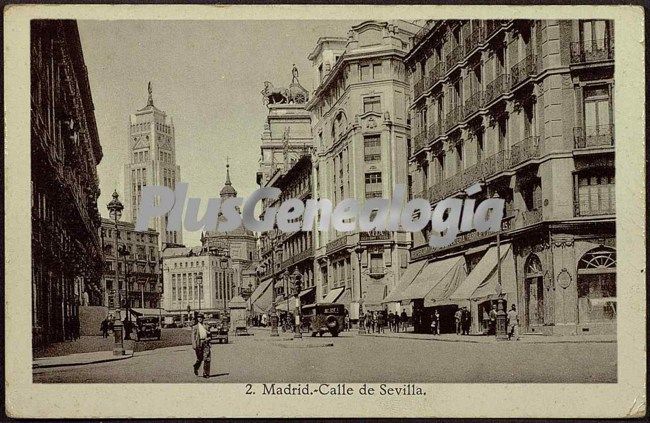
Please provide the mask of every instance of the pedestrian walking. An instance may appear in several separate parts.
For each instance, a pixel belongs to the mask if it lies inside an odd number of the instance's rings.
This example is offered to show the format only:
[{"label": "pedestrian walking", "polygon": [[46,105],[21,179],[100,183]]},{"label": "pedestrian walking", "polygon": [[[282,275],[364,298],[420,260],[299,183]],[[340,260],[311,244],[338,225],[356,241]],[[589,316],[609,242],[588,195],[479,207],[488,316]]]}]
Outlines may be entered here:
[{"label": "pedestrian walking", "polygon": [[392,332],[394,332],[394,314],[391,310],[388,315],[388,320],[389,330]]},{"label": "pedestrian walking", "polygon": [[358,326],[360,330],[364,329],[365,327],[365,315],[361,312],[360,311],[359,317]]},{"label": "pedestrian walking", "polygon": [[210,374],[210,365],[211,357],[210,344],[209,331],[203,324],[204,315],[200,313],[197,317],[197,322],[192,328],[192,347],[194,348],[196,356],[196,361],[193,366],[194,374],[198,376],[198,370],[203,362],[203,378],[209,378]]},{"label": "pedestrian walking", "polygon": [[432,318],[432,324],[431,322],[432,332],[433,334],[438,335],[440,334],[440,315],[438,311],[436,309]]},{"label": "pedestrian walking", "polygon": [[462,321],[462,333],[465,335],[469,335],[470,328],[471,324],[471,315],[469,310],[467,307],[463,307],[462,312],[461,323]]},{"label": "pedestrian walking", "polygon": [[384,329],[385,323],[385,316],[383,311],[379,311],[377,315],[377,319],[378,333],[385,333]]},{"label": "pedestrian walking", "polygon": [[496,335],[496,326],[497,312],[497,308],[496,304],[493,304],[489,314],[489,334],[494,335]]},{"label": "pedestrian walking", "polygon": [[408,316],[405,310],[404,308],[400,316],[400,322],[402,326],[402,331],[406,333],[408,321]]},{"label": "pedestrian walking", "polygon": [[349,314],[346,313],[344,321],[345,325],[344,326],[346,331],[349,331],[350,329],[350,321]]},{"label": "pedestrian walking", "polygon": [[514,339],[519,341],[519,328],[518,315],[515,304],[512,304],[511,309],[507,314],[508,326],[508,339],[516,338]]},{"label": "pedestrian walking", "polygon": [[103,320],[102,321],[100,327],[102,334],[103,338],[107,338],[108,336],[108,319],[106,318]]},{"label": "pedestrian walking", "polygon": [[462,308],[458,308],[454,315],[455,321],[456,334],[460,336],[462,329],[461,323],[462,324]]},{"label": "pedestrian walking", "polygon": [[372,328],[372,316],[370,312],[367,312],[366,315],[365,319],[366,327],[366,333],[370,333]]}]

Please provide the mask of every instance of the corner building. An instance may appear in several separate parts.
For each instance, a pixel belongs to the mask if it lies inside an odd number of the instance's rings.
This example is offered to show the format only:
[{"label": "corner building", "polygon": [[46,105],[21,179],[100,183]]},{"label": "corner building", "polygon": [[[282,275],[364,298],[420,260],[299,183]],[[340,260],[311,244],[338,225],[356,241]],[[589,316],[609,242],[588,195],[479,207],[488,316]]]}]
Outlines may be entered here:
[{"label": "corner building", "polygon": [[[408,108],[411,98],[403,59],[411,48],[410,39],[419,27],[402,21],[398,23],[368,21],[352,27],[346,38],[332,37],[320,38],[309,57],[313,64],[314,80],[319,82],[306,108],[312,113],[312,129],[315,151],[313,157],[313,198],[331,200],[334,206],[346,198],[390,198],[395,184],[407,184],[407,164],[405,159],[410,136]],[[360,298],[365,310],[382,308],[381,303],[387,292],[393,288],[407,265],[410,236],[404,233],[379,232],[375,233],[339,233],[332,229],[326,232],[315,231],[315,268],[317,291],[317,302],[337,302],[345,304],[349,311],[351,319],[358,319]],[[354,248],[359,242],[363,248],[360,267]]]},{"label": "corner building", "polygon": [[33,347],[72,339],[75,328],[79,326],[79,306],[98,305],[102,302],[101,289],[102,255],[99,234],[101,220],[97,206],[97,200],[100,194],[97,167],[103,156],[96,125],[92,97],[76,20],[32,20],[30,44],[31,52],[31,179],[32,295],[31,314]]},{"label": "corner building", "polygon": [[[613,101],[614,81],[614,29],[611,21],[521,20],[466,21],[461,20],[430,21],[415,35],[413,48],[406,59],[414,101],[410,105],[413,137],[409,150],[409,185],[414,197],[428,198],[433,205],[449,196],[463,196],[463,190],[479,181],[483,191],[473,197],[479,200],[496,195],[506,200],[500,242],[502,279],[501,292],[508,305],[516,303],[523,332],[551,334],[600,333],[616,331],[616,305],[615,190]],[[413,303],[415,320],[425,329],[436,307],[446,321],[453,321],[453,311],[459,306],[468,306],[472,314],[472,333],[484,331],[484,316],[497,297],[495,233],[462,232],[451,246],[434,250],[427,245],[430,227],[415,236],[411,252],[412,282],[427,285],[415,295],[395,291],[390,299]],[[424,278],[457,259],[461,260],[456,278]]]}]

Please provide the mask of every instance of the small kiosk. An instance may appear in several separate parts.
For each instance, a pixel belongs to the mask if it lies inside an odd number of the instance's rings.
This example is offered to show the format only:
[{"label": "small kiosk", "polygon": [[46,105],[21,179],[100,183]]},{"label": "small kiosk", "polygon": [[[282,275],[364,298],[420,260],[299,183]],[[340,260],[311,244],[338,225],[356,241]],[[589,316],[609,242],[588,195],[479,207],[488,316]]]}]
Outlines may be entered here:
[{"label": "small kiosk", "polygon": [[247,328],[248,326],[248,303],[239,295],[232,298],[228,304],[228,307],[230,311],[230,330],[234,332],[235,336],[243,334],[248,334]]}]

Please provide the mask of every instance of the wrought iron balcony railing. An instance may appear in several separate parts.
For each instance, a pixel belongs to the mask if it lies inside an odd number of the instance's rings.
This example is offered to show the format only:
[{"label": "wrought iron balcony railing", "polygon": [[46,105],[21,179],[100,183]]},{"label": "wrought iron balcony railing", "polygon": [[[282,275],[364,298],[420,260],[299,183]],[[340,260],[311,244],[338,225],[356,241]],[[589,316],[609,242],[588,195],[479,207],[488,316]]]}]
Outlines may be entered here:
[{"label": "wrought iron balcony railing", "polygon": [[429,86],[427,89],[432,87],[436,84],[443,79],[446,71],[445,62],[440,61],[432,69],[429,74]]},{"label": "wrought iron balcony railing", "polygon": [[490,20],[486,21],[486,38],[488,38],[498,31],[498,30],[502,28],[502,24],[507,21],[503,20]]},{"label": "wrought iron balcony railing", "polygon": [[508,92],[510,85],[510,74],[501,74],[492,81],[486,85],[484,97],[484,104],[487,105],[491,103],[499,97],[504,94]]},{"label": "wrought iron balcony railing", "polygon": [[443,134],[443,123],[444,122],[440,121],[439,122],[431,124],[428,129],[427,134],[427,140],[430,144],[432,142]]},{"label": "wrought iron balcony railing", "polygon": [[330,253],[338,250],[345,247],[347,244],[347,235],[344,235],[330,242],[326,245],[326,253],[328,254]]},{"label": "wrought iron balcony railing", "polygon": [[413,144],[414,146],[413,151],[414,155],[416,153],[426,146],[427,134],[426,130],[417,134],[413,139]]},{"label": "wrought iron balcony railing", "polygon": [[609,147],[614,146],[614,125],[604,125],[581,127],[574,127],[574,143],[575,149],[579,149],[599,147]]},{"label": "wrought iron balcony railing", "polygon": [[462,106],[457,106],[450,110],[447,114],[445,118],[445,130],[448,131],[459,123],[462,117]]},{"label": "wrought iron balcony railing", "polygon": [[470,116],[475,113],[483,106],[484,92],[482,91],[477,91],[472,93],[469,98],[465,101],[464,108],[464,119],[466,119]]},{"label": "wrought iron balcony railing", "polygon": [[478,26],[465,40],[465,55],[468,55],[481,43],[485,40],[485,28],[482,26]]},{"label": "wrought iron balcony railing", "polygon": [[609,38],[592,40],[586,40],[578,42],[574,42],[570,44],[571,52],[571,63],[584,63],[600,61],[613,60],[614,58],[614,37]]},{"label": "wrought iron balcony railing", "polygon": [[528,78],[533,75],[537,73],[537,58],[534,54],[530,54],[522,60],[516,64],[511,68],[511,86],[514,87]]},{"label": "wrought iron balcony railing", "polygon": [[414,45],[416,45],[421,42],[428,33],[433,27],[436,21],[437,20],[427,20],[426,24],[413,36]]},{"label": "wrought iron balcony railing", "polygon": [[539,156],[540,152],[539,137],[535,136],[530,136],[510,147],[510,166],[514,167],[526,161]]},{"label": "wrought iron balcony railing", "polygon": [[449,72],[462,60],[464,51],[463,46],[459,44],[446,56],[446,71]]},{"label": "wrought iron balcony railing", "polygon": [[424,90],[425,78],[423,78],[419,80],[414,84],[414,99],[418,98],[423,94]]}]

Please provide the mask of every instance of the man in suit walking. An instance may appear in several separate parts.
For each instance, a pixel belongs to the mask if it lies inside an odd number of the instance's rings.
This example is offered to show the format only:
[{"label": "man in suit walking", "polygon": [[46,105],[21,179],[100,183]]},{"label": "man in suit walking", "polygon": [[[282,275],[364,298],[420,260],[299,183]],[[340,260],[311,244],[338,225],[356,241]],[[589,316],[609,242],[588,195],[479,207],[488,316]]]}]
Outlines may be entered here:
[{"label": "man in suit walking", "polygon": [[210,342],[210,337],[209,330],[203,324],[204,317],[202,313],[197,316],[197,323],[192,328],[192,346],[195,351],[197,359],[193,367],[195,375],[198,375],[198,370],[203,362],[203,378],[209,378],[210,374],[210,363],[211,359]]}]

